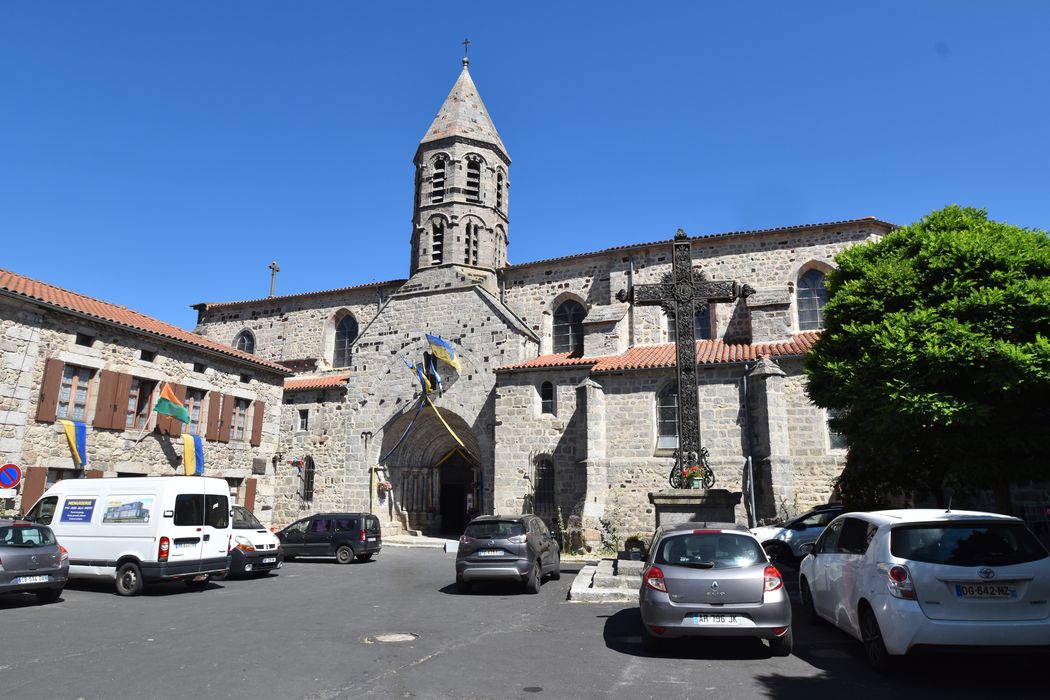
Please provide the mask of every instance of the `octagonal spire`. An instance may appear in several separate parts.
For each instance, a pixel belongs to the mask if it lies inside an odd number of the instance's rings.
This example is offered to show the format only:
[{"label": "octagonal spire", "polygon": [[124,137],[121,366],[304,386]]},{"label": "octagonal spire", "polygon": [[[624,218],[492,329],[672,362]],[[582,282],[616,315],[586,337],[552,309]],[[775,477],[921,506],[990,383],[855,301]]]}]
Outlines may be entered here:
[{"label": "octagonal spire", "polygon": [[423,144],[451,137],[462,137],[491,144],[497,148],[509,159],[507,152],[485,107],[469,72],[469,60],[464,57],[462,71],[431,125],[420,143]]}]

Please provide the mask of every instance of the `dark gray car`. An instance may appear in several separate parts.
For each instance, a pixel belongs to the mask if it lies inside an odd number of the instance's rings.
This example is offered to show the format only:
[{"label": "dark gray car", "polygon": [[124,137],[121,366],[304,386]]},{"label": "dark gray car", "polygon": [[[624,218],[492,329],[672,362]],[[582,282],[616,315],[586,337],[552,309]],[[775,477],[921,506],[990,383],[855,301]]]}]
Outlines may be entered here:
[{"label": "dark gray car", "polygon": [[792,650],[791,605],[780,570],[771,565],[759,541],[742,526],[728,523],[685,523],[663,527],[654,534],[639,594],[643,644],[648,651],[657,650],[662,640],[687,636],[750,636],[768,640],[774,655],[787,656]]},{"label": "dark gray car", "polygon": [[50,603],[58,600],[67,581],[69,564],[67,551],[58,544],[52,530],[45,525],[15,520],[0,520],[0,593],[33,592],[41,603]]},{"label": "dark gray car", "polygon": [[539,593],[542,578],[549,576],[553,580],[560,579],[560,549],[543,520],[536,515],[520,515],[510,516],[488,515],[475,518],[468,525],[459,541],[456,565],[456,581],[459,592],[469,592],[472,581],[497,580],[523,582],[528,593]]}]

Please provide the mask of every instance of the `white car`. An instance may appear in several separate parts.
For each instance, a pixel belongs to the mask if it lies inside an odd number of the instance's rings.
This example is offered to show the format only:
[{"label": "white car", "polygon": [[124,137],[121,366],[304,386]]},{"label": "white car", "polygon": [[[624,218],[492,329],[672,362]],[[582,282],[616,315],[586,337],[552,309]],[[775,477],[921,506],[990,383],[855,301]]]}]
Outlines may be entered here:
[{"label": "white car", "polygon": [[974,647],[982,649],[1040,647],[1050,646],[1050,554],[1020,519],[991,513],[913,509],[844,514],[831,522],[800,565],[800,589],[804,608],[812,620],[825,619],[863,642],[869,662],[877,671],[891,670],[899,656],[931,648],[946,650]]},{"label": "white car", "polygon": [[806,555],[802,550],[802,545],[814,543],[828,524],[845,510],[841,504],[826,504],[818,507],[781,524],[752,528],[751,533],[759,540],[770,559],[776,563],[786,563],[793,564],[797,560]]}]

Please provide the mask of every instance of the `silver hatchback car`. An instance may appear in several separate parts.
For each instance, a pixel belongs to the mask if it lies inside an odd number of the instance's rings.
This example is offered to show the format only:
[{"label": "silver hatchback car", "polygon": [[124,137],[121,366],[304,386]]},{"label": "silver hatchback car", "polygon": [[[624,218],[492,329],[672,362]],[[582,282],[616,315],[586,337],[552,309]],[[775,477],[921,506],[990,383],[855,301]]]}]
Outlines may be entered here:
[{"label": "silver hatchback car", "polygon": [[742,526],[725,523],[685,523],[656,530],[643,573],[638,602],[643,623],[642,640],[646,651],[657,651],[663,640],[690,636],[755,637],[768,640],[774,656],[788,656],[792,649],[791,605],[781,574],[769,561],[759,541]]},{"label": "silver hatchback car", "polygon": [[58,544],[52,530],[45,525],[17,520],[0,520],[0,593],[33,592],[41,603],[51,603],[58,600],[67,581],[69,565],[68,552]]}]

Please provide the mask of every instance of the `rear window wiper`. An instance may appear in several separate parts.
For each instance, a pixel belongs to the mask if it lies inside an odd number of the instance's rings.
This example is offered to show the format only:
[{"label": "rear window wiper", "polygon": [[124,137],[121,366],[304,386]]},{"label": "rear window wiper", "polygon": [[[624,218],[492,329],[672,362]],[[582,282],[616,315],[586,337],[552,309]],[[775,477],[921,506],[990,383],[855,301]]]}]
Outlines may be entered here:
[{"label": "rear window wiper", "polygon": [[696,568],[707,569],[714,568],[716,562],[710,561],[692,561],[688,562],[669,562],[670,565],[681,566],[692,568]]}]

